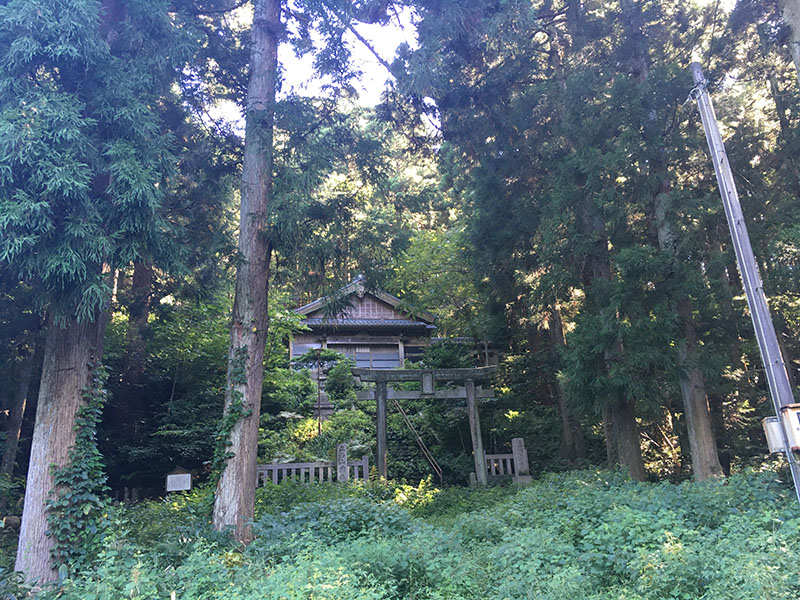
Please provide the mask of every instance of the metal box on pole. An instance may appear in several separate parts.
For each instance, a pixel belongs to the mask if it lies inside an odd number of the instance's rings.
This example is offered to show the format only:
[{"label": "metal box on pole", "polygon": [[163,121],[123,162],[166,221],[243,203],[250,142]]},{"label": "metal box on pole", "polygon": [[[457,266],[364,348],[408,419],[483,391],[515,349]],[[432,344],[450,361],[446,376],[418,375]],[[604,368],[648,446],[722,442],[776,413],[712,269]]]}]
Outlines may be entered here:
[{"label": "metal box on pole", "polygon": [[786,434],[786,437],[789,443],[789,449],[793,452],[800,452],[800,404],[794,403],[782,407],[781,412],[782,424]]},{"label": "metal box on pole", "polygon": [[785,452],[785,447],[783,439],[783,434],[781,430],[781,424],[778,417],[773,416],[762,419],[762,426],[764,430],[770,453],[781,453]]}]

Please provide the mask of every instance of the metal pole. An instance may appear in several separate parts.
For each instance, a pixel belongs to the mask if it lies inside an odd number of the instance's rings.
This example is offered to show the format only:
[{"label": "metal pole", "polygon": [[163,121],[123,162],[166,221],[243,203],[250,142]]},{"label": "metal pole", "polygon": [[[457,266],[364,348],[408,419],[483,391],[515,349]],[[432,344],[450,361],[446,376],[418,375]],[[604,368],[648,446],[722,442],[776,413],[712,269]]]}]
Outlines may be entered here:
[{"label": "metal pole", "polygon": [[747,230],[737,192],[711,100],[706,88],[706,81],[699,63],[693,61],[691,68],[696,86],[692,92],[692,97],[697,101],[719,187],[748,304],[750,311],[774,409],[780,421],[785,450],[797,496],[800,502],[800,467],[791,449],[781,417],[781,408],[794,402],[792,390],[773,324]]}]

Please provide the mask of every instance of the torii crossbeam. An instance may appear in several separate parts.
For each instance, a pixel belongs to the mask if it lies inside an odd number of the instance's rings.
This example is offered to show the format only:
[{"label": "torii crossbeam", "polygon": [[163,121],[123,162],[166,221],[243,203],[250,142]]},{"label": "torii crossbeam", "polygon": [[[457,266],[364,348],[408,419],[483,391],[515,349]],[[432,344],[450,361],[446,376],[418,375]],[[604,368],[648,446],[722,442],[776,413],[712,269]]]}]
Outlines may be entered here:
[{"label": "torii crossbeam", "polygon": [[[387,400],[392,399],[408,399],[431,398],[453,399],[466,398],[468,413],[476,477],[479,484],[486,485],[488,481],[485,456],[483,448],[477,399],[494,397],[493,389],[485,390],[475,383],[490,380],[498,368],[492,367],[423,370],[415,369],[382,369],[352,368],[352,374],[363,382],[375,382],[376,389],[357,393],[359,399],[375,399],[377,405],[376,418],[377,440],[377,470],[380,477],[387,478],[386,460],[387,456],[386,430],[387,424]],[[409,382],[415,381],[420,383],[420,390],[409,391],[388,389],[388,382]],[[436,389],[436,382],[463,383],[459,388]]]}]

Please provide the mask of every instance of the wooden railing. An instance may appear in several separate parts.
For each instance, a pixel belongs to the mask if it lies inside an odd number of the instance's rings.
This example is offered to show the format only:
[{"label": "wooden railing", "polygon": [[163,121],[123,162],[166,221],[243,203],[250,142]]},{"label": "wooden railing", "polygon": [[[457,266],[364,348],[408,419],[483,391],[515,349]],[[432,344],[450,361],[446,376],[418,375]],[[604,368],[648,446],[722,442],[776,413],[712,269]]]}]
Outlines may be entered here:
[{"label": "wooden railing", "polygon": [[[530,483],[531,479],[529,468],[527,452],[522,438],[514,438],[512,441],[512,453],[508,454],[485,454],[485,460],[488,478],[501,479],[499,478],[510,477],[516,483]],[[475,473],[470,473],[470,485],[477,484],[477,478]]]},{"label": "wooden railing", "polygon": [[269,482],[276,484],[289,479],[302,483],[341,482],[352,480],[360,480],[369,481],[369,463],[368,456],[363,456],[359,461],[351,461],[347,459],[347,451],[346,444],[339,444],[337,448],[337,460],[300,463],[280,463],[258,464],[257,469],[257,487],[262,486]]},{"label": "wooden railing", "polygon": [[486,454],[486,458],[487,472],[490,477],[507,476],[512,476],[515,474],[514,465],[514,454]]}]

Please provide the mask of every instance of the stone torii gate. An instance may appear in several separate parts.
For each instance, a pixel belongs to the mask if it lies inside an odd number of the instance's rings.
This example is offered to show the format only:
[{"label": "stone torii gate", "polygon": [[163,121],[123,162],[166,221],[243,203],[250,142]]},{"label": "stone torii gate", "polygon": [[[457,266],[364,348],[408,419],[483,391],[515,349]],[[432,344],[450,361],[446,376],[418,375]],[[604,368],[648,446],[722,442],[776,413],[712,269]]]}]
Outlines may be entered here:
[{"label": "stone torii gate", "polygon": [[[375,400],[377,405],[376,418],[377,440],[377,470],[380,477],[387,478],[386,460],[387,456],[386,432],[387,428],[387,400],[431,398],[446,399],[466,399],[476,475],[479,484],[486,485],[488,481],[486,462],[482,440],[477,399],[482,398],[493,398],[495,392],[491,389],[485,390],[480,386],[476,386],[476,382],[487,381],[495,374],[496,366],[488,367],[423,370],[415,369],[380,369],[352,368],[352,374],[363,382],[375,382],[375,389],[358,392],[358,399]],[[419,382],[420,390],[396,390],[389,388],[388,382]],[[449,382],[462,384],[455,388],[436,389],[436,382]]]}]

